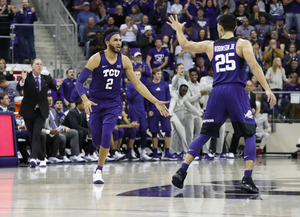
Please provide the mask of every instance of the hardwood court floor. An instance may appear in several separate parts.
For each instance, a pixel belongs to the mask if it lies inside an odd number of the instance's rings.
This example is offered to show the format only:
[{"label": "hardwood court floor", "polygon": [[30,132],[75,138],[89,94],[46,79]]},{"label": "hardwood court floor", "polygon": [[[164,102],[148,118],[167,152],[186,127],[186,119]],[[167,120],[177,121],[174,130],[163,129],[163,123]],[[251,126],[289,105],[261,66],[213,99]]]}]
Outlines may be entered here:
[{"label": "hardwood court floor", "polygon": [[205,160],[193,162],[189,169],[184,188],[180,190],[171,185],[171,177],[181,164],[181,162],[127,162],[107,163],[104,168],[104,175],[105,185],[92,185],[92,175],[96,164],[73,164],[51,165],[45,169],[24,167],[12,168],[0,168],[0,216],[28,216],[32,217],[51,216],[61,216],[80,217],[84,216],[111,217],[151,217],[156,216],[161,217],[166,216],[175,217],[198,216],[207,216],[211,217],[224,216],[262,217],[267,216],[275,217],[282,216],[300,216],[300,160],[281,158],[263,158],[260,163],[256,163],[253,178],[261,191],[260,195],[251,195],[245,194],[238,189],[243,173],[243,159],[227,160],[217,160],[211,161]]}]

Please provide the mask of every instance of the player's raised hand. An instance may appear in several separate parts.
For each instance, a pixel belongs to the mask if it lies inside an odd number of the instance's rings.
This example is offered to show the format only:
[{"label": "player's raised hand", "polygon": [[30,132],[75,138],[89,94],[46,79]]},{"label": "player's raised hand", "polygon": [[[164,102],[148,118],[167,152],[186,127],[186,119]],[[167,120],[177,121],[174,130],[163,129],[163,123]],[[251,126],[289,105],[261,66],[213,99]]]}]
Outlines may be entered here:
[{"label": "player's raised hand", "polygon": [[85,109],[85,113],[87,114],[91,114],[89,113],[93,111],[92,110],[91,106],[94,105],[99,105],[93,102],[88,99],[85,100],[83,102]]},{"label": "player's raised hand", "polygon": [[267,96],[267,103],[268,101],[270,105],[274,106],[276,103],[276,98],[274,94],[270,91],[265,91],[265,92]]},{"label": "player's raised hand", "polygon": [[175,31],[182,30],[183,27],[186,23],[187,22],[181,23],[178,21],[178,18],[176,14],[174,19],[174,16],[170,15],[169,18],[170,21],[167,21],[167,22]]},{"label": "player's raised hand", "polygon": [[169,111],[165,105],[166,104],[170,102],[168,101],[157,101],[155,104],[156,107],[159,111],[162,116],[167,117],[169,115]]}]

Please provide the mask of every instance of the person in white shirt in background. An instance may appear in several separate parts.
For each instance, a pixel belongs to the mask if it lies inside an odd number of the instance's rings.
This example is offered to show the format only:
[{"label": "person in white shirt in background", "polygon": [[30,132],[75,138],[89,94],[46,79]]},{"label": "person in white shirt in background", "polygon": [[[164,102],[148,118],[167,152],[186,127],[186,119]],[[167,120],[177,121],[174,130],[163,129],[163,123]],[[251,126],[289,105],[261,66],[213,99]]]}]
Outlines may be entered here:
[{"label": "person in white shirt in background", "polygon": [[186,86],[188,82],[187,81],[185,78],[184,73],[184,67],[183,63],[177,63],[175,67],[176,75],[173,76],[171,83],[171,92],[174,91],[178,91],[180,86],[183,84],[186,84]]}]

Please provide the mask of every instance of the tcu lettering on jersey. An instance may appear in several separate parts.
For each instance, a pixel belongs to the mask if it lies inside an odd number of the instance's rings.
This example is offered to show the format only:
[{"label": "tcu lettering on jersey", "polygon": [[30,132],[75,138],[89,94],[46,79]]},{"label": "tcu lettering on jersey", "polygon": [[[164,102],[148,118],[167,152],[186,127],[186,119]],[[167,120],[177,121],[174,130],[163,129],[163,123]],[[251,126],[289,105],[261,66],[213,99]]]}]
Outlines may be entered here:
[{"label": "tcu lettering on jersey", "polygon": [[120,73],[120,70],[114,69],[107,69],[103,70],[104,77],[111,76],[109,77],[114,77],[112,76],[117,77],[118,77]]}]

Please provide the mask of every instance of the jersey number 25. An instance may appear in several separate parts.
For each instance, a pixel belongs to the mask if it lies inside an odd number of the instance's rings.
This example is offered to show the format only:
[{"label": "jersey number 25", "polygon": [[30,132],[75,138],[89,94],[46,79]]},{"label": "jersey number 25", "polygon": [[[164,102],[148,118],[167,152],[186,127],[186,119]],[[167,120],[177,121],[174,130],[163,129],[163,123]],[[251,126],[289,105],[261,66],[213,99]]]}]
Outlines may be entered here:
[{"label": "jersey number 25", "polygon": [[232,52],[231,53],[221,54],[216,55],[215,57],[216,67],[216,71],[217,73],[222,72],[235,70],[236,68],[236,63],[234,59],[230,59],[230,57],[234,57],[236,53]]}]

